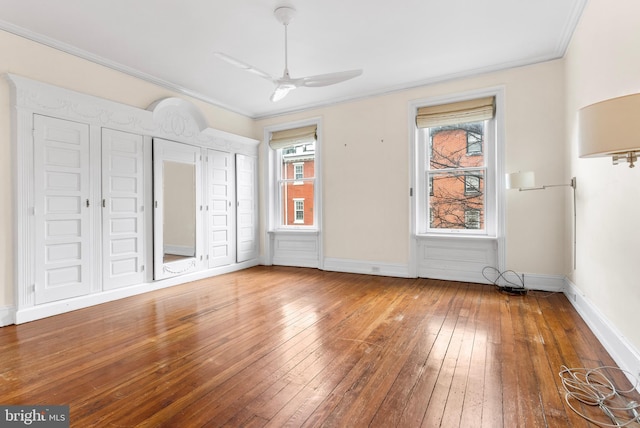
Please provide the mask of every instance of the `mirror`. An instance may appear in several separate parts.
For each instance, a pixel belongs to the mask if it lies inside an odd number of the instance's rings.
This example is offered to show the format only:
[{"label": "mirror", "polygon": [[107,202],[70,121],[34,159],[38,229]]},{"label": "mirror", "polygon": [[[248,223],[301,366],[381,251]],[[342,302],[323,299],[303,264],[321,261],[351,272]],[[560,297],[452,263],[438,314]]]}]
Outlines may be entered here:
[{"label": "mirror", "polygon": [[196,199],[195,165],[165,160],[163,164],[163,194],[164,198],[163,211],[163,263],[169,263],[186,258],[196,257],[196,229],[195,225],[196,219]]},{"label": "mirror", "polygon": [[197,214],[200,205],[200,148],[160,139],[153,139],[154,189],[154,279],[163,279],[198,270],[200,266],[198,232],[201,218]]}]

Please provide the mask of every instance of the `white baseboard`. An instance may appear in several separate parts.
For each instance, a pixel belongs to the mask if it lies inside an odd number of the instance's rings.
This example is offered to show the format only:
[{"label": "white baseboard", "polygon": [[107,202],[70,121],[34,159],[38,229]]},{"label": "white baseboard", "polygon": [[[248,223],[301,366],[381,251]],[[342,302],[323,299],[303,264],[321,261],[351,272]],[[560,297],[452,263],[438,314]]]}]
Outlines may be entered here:
[{"label": "white baseboard", "polygon": [[402,264],[384,263],[372,261],[367,261],[347,259],[331,258],[324,258],[323,270],[341,272],[373,275],[397,277],[411,277],[408,265]]},{"label": "white baseboard", "polygon": [[0,307],[0,327],[3,327],[8,325],[15,324],[15,310],[13,306],[4,306]]},{"label": "white baseboard", "polygon": [[[163,280],[129,286],[64,300],[21,309],[15,312],[15,317],[11,323],[19,324],[44,318],[112,301],[193,281],[211,277],[244,269],[258,265],[257,259],[251,261],[235,264],[179,276]],[[0,321],[1,319],[2,312],[0,310]]]},{"label": "white baseboard", "polygon": [[[625,370],[637,377],[640,373],[640,353],[598,309],[568,278],[565,278],[565,284],[564,293],[576,310],[587,324],[591,330],[621,369]],[[630,378],[633,383],[637,379]],[[640,393],[640,385],[637,388]]]},{"label": "white baseboard", "polygon": [[553,292],[563,292],[565,289],[565,277],[560,275],[551,275],[539,274],[523,273],[525,289],[526,288],[530,290],[535,290]]}]

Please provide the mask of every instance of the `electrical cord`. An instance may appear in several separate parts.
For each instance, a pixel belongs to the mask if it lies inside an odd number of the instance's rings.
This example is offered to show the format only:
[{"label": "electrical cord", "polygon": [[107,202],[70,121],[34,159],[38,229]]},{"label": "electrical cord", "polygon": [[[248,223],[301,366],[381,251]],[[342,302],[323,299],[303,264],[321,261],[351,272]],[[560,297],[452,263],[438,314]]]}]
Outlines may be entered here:
[{"label": "electrical cord", "polygon": [[[569,368],[561,366],[560,376],[566,393],[565,400],[568,406],[581,417],[594,424],[604,427],[626,427],[635,422],[640,425],[640,404],[633,399],[624,403],[624,394],[630,393],[638,388],[638,379],[629,372],[612,366],[603,366],[592,369],[580,368]],[[613,383],[603,372],[607,370],[624,372],[629,379],[635,379],[635,383],[629,390],[622,390],[616,387]],[[571,403],[571,399],[593,407],[597,406],[612,422],[611,424],[593,419],[580,411]]]},{"label": "electrical cord", "polygon": [[[524,276],[520,276],[514,270],[509,270],[501,272],[497,269],[491,266],[487,266],[483,268],[482,273],[483,277],[489,282],[496,286],[499,291],[514,295],[523,295],[527,293],[524,282]],[[506,277],[507,274],[511,274],[517,278],[519,283],[511,281]],[[487,270],[492,270],[495,276],[495,279],[490,279],[487,275]],[[498,284],[501,279],[504,281],[504,285]]]}]

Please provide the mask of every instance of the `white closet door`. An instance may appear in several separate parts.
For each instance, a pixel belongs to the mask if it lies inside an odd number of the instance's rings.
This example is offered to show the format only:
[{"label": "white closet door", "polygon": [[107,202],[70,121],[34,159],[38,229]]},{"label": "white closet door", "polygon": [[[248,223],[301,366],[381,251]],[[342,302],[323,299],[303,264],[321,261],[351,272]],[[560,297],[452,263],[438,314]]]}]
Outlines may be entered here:
[{"label": "white closet door", "polygon": [[257,184],[256,180],[257,174],[257,167],[256,158],[240,154],[236,154],[236,171],[237,215],[237,262],[241,262],[256,258],[258,254],[257,227]]},{"label": "white closet door", "polygon": [[214,150],[207,150],[207,188],[206,192],[207,204],[208,259],[208,264],[210,268],[228,265],[234,263],[236,258],[235,249],[235,199],[233,181],[233,159],[232,154]]},{"label": "white closet door", "polygon": [[110,289],[144,282],[144,197],[143,136],[109,129],[102,129],[102,158],[103,266],[103,289]]},{"label": "white closet door", "polygon": [[40,304],[84,295],[90,293],[90,182],[89,129],[88,125],[44,116],[34,115],[34,180],[35,262],[35,303]]}]

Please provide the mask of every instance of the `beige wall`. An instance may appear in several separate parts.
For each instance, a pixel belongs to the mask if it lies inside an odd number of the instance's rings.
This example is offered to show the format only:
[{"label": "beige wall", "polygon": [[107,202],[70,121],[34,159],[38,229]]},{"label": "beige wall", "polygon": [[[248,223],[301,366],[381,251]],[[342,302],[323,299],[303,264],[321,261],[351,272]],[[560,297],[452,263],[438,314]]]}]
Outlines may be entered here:
[{"label": "beige wall", "polygon": [[610,158],[578,159],[577,111],[584,106],[610,98],[640,92],[640,2],[633,0],[619,0],[613,5],[607,0],[590,0],[572,40],[566,59],[567,101],[567,139],[570,143],[570,169],[578,178],[577,201],[577,267],[571,278],[574,283],[597,308],[636,349],[640,351],[640,335],[638,314],[640,307],[640,277],[638,267],[640,260],[640,229],[638,223],[640,208],[640,168],[629,169],[626,163],[612,167]]},{"label": "beige wall", "polygon": [[[324,184],[323,205],[324,224],[323,231],[325,257],[404,264],[409,264],[410,220],[409,188],[411,184],[409,134],[409,103],[414,100],[503,85],[506,96],[505,128],[506,142],[506,171],[535,170],[539,184],[569,182],[569,177],[564,174],[564,77],[562,60],[478,76],[345,103],[301,113],[257,121],[257,133],[263,133],[264,127],[314,117],[322,117],[324,133],[322,167]],[[559,188],[541,192],[522,192],[512,191],[507,193],[507,268],[528,273],[563,275],[568,273],[567,241],[564,236],[565,201],[570,195],[569,188]]]},{"label": "beige wall", "polygon": [[[211,127],[245,136],[252,137],[253,123],[251,119],[170,91],[129,76],[13,35],[0,30],[0,74],[11,73],[133,106],[145,108],[156,100],[167,97],[178,96],[190,100],[201,110]],[[0,307],[13,304],[13,260],[14,244],[12,236],[12,195],[10,125],[10,98],[9,85],[5,79],[0,79],[0,237]]]}]

